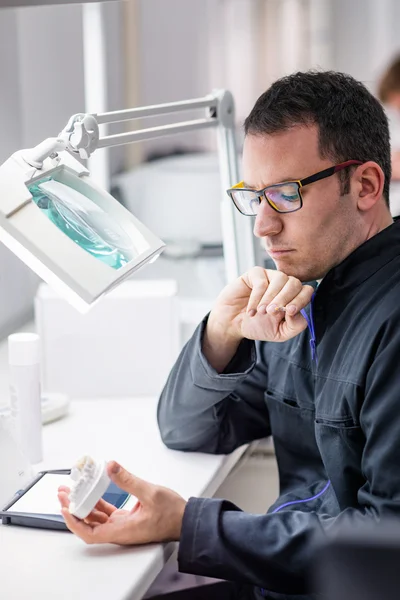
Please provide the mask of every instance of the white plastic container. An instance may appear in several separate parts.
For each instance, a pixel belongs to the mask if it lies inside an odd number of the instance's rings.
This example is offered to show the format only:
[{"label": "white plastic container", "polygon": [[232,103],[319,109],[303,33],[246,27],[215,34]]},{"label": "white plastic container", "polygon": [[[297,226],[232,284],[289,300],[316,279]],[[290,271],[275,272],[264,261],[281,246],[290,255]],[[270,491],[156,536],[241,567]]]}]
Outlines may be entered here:
[{"label": "white plastic container", "polygon": [[8,339],[10,385],[11,403],[11,412],[16,421],[18,437],[22,452],[32,465],[41,461],[43,457],[42,442],[41,390],[40,381],[40,352],[39,335],[32,333],[19,333],[10,335]]}]

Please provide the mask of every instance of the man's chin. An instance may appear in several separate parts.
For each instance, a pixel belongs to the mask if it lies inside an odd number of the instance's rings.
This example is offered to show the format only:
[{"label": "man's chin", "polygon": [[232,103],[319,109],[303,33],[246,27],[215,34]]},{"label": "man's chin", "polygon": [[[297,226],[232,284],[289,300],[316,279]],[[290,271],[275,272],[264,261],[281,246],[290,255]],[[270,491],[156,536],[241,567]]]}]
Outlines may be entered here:
[{"label": "man's chin", "polygon": [[272,259],[274,263],[276,270],[277,270],[284,273],[289,276],[295,277],[300,279],[299,277],[299,273],[300,269],[294,265],[289,263],[288,261],[276,259]]},{"label": "man's chin", "polygon": [[278,259],[272,259],[275,265],[276,270],[286,274],[288,276],[294,277],[299,280],[303,283],[313,281],[315,280],[312,273],[297,265],[291,264],[285,261],[281,261]]}]

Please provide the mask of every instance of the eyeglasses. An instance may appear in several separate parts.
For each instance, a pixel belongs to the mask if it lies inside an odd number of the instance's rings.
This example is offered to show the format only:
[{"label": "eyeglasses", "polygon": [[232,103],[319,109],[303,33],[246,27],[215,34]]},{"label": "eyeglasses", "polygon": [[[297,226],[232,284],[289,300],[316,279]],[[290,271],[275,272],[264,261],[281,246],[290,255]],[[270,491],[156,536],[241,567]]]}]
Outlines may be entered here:
[{"label": "eyeglasses", "polygon": [[349,160],[321,171],[301,180],[290,181],[271,185],[259,191],[252,190],[244,187],[243,181],[234,186],[230,189],[227,192],[238,210],[244,215],[249,216],[256,216],[263,197],[269,204],[277,213],[285,213],[294,212],[302,208],[303,202],[301,188],[312,183],[323,179],[329,177],[338,172],[349,167],[362,164],[362,161],[353,160]]}]

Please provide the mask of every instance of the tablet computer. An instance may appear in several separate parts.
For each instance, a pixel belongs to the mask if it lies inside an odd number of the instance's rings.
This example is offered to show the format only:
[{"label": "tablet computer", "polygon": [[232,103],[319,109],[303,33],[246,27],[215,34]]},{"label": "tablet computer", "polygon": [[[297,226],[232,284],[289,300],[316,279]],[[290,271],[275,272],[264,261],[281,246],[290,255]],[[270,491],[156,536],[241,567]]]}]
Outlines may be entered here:
[{"label": "tablet computer", "polygon": [[[19,491],[14,497],[0,512],[3,525],[17,525],[68,531],[61,513],[61,507],[57,495],[59,486],[63,485],[71,487],[72,483],[70,476],[71,469],[51,470],[40,472],[32,482],[24,489]],[[111,482],[102,498],[118,508],[132,509],[138,500]]]}]

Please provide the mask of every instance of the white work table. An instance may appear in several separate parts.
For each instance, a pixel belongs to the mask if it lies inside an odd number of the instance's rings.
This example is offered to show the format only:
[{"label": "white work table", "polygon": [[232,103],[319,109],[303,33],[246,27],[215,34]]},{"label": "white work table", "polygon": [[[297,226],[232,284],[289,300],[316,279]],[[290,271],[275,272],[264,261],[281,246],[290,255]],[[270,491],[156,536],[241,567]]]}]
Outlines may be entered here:
[{"label": "white work table", "polygon": [[[71,405],[70,414],[59,421],[44,426],[44,462],[37,466],[38,470],[69,468],[82,454],[90,454],[98,458],[115,459],[132,472],[142,478],[174,489],[184,497],[213,495],[243,452],[244,448],[228,456],[217,456],[168,450],[160,439],[156,419],[156,400],[151,398],[76,400]],[[13,526],[0,525],[0,599],[5,600],[25,600],[29,598],[40,600],[140,600],[175,548],[175,544],[156,544],[142,547],[88,546],[70,533]]]}]

